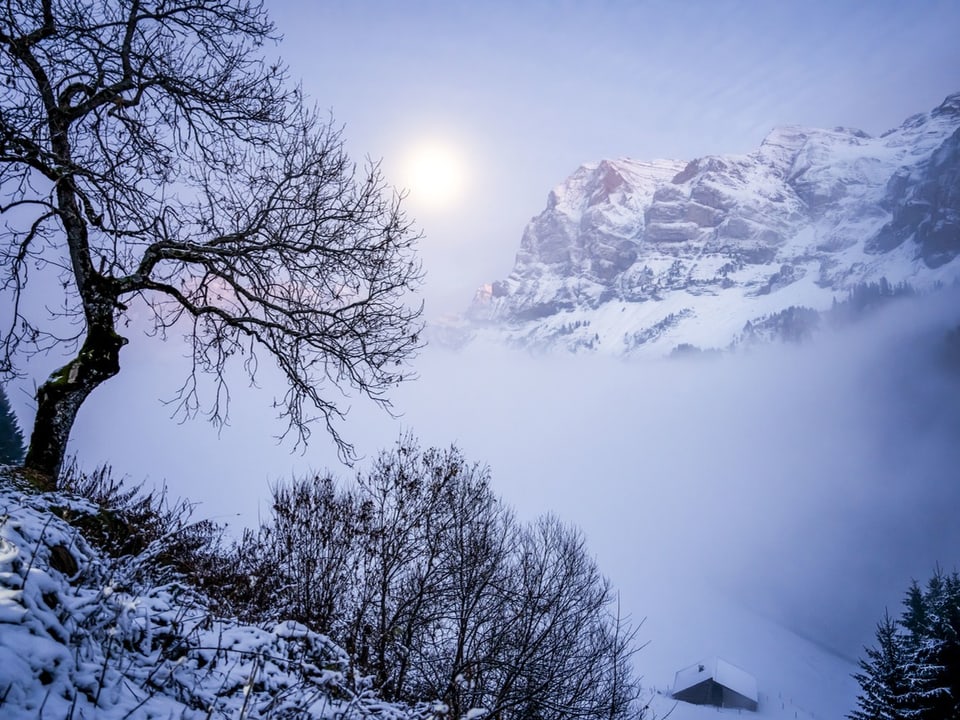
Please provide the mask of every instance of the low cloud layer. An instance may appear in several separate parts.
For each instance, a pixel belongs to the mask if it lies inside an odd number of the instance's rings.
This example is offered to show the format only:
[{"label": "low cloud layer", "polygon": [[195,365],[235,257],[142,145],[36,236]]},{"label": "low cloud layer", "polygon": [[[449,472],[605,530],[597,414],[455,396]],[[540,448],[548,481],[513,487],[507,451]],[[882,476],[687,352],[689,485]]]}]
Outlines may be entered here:
[{"label": "low cloud layer", "polygon": [[581,525],[617,586],[640,597],[650,580],[674,584],[673,593],[684,594],[686,584],[721,591],[850,657],[857,655],[886,606],[894,612],[911,577],[925,578],[937,563],[950,570],[960,559],[960,527],[951,519],[960,499],[960,382],[944,370],[938,353],[946,330],[957,324],[956,295],[901,304],[841,333],[828,333],[807,346],[767,346],[751,352],[702,361],[631,364],[593,357],[549,358],[471,348],[463,356],[432,356],[424,369],[424,384],[445,391],[421,396],[444,398],[421,410],[411,396],[411,424],[431,442],[458,440],[470,455],[491,462],[498,490],[527,515],[550,510]]},{"label": "low cloud layer", "polygon": [[[763,616],[850,659],[857,656],[887,606],[895,614],[910,578],[925,579],[937,563],[948,571],[960,565],[960,526],[954,521],[960,501],[960,373],[945,371],[939,352],[946,332],[960,323],[956,291],[933,298],[903,301],[854,326],[826,333],[805,346],[767,346],[718,358],[638,363],[591,356],[546,356],[472,345],[459,353],[429,348],[417,363],[421,378],[396,392],[397,421],[359,401],[344,431],[367,457],[396,440],[403,428],[413,430],[426,445],[458,444],[469,458],[491,465],[495,490],[525,518],[550,511],[581,527],[602,568],[620,591],[624,611],[649,621],[641,633],[673,667],[725,649],[711,607],[721,625],[731,606]],[[133,342],[122,374],[99,390],[83,410],[74,443],[85,466],[107,461],[136,480],[168,481],[171,493],[202,501],[199,514],[250,525],[264,509],[269,482],[337,464],[331,446],[319,437],[306,454],[289,454],[289,445],[276,445],[269,376],[259,392],[234,383],[233,423],[219,435],[201,421],[176,425],[156,398],[176,387],[177,346]]]}]

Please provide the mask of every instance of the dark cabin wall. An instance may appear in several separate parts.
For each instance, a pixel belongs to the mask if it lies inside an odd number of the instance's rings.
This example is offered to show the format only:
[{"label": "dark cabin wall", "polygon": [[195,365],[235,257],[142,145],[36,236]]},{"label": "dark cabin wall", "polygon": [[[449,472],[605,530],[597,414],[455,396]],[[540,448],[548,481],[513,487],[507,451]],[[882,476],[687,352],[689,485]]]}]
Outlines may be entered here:
[{"label": "dark cabin wall", "polygon": [[757,711],[757,703],[751,699],[740,694],[718,683],[712,679],[707,679],[695,685],[673,694],[674,699],[698,705],[709,705],[726,708],[738,708],[753,711]]}]

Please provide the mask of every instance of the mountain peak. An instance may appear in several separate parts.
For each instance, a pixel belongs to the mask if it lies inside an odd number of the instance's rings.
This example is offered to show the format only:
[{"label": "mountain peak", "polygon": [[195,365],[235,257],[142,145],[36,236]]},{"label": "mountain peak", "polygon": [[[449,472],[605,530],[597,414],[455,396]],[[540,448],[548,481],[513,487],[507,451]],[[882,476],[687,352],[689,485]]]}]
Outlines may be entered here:
[{"label": "mountain peak", "polygon": [[758,153],[759,157],[764,161],[776,166],[790,168],[797,154],[807,142],[814,131],[806,127],[791,125],[774,127],[762,140]]},{"label": "mountain peak", "polygon": [[941,104],[932,111],[932,115],[937,116],[946,115],[954,117],[960,116],[960,91],[947,96]]},{"label": "mountain peak", "polygon": [[799,307],[816,315],[859,285],[878,282],[907,283],[918,289],[960,279],[960,107],[959,93],[950,96],[936,110],[917,116],[879,139],[847,126],[823,129],[786,125],[772,129],[755,152],[747,155],[708,155],[691,161],[611,159],[585,164],[551,192],[546,209],[526,227],[513,271],[507,279],[484,286],[467,315],[467,333],[490,333],[509,342],[625,355],[642,354],[666,355],[679,346],[723,348],[757,335],[758,328],[811,318],[803,313],[781,314]]}]

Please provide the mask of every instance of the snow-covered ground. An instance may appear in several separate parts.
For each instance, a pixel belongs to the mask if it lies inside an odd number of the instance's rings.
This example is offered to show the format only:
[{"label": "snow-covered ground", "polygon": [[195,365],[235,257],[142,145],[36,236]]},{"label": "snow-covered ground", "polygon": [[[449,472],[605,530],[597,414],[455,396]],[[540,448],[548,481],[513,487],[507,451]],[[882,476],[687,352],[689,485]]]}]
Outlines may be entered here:
[{"label": "snow-covered ground", "polygon": [[[86,502],[59,495],[36,496],[16,489],[4,478],[0,487],[0,700],[5,718],[255,717],[292,712],[298,717],[371,717],[389,720],[432,717],[429,707],[407,708],[381,703],[374,695],[348,690],[346,655],[328,639],[291,622],[269,629],[259,629],[216,617],[192,588],[176,582],[156,584],[143,571],[143,560],[108,561],[59,515],[96,515],[97,509]],[[646,697],[655,716],[692,720],[716,716],[717,709],[696,707],[672,700],[673,672],[704,653],[721,651],[756,677],[759,699],[758,718],[835,718],[849,707],[852,689],[849,663],[716,593],[696,592],[688,581],[666,606],[649,606],[654,621],[641,630],[650,644],[638,656],[638,666],[645,670]]]},{"label": "snow-covered ground", "polygon": [[347,655],[327,638],[289,621],[265,630],[215,616],[195,589],[174,581],[160,582],[145,569],[154,546],[138,557],[109,561],[59,516],[97,516],[98,508],[84,501],[58,494],[36,495],[13,487],[6,468],[0,468],[0,623],[0,717],[9,720],[52,718],[124,720],[130,718],[233,718],[256,717],[422,719],[434,716],[428,706],[412,709],[380,702],[365,682],[349,683]]}]

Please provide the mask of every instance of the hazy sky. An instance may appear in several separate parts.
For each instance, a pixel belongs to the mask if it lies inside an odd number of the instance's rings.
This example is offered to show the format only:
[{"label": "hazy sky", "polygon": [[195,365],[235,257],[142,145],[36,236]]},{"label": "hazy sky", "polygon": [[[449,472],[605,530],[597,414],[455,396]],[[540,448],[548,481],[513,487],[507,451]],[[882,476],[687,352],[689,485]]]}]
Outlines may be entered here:
[{"label": "hazy sky", "polygon": [[430,1],[340,0],[309,3],[273,0],[268,4],[285,39],[279,50],[311,98],[345,124],[348,144],[354,156],[382,159],[389,178],[402,185],[411,148],[430,140],[451,146],[462,159],[464,194],[440,209],[409,197],[408,208],[427,235],[422,248],[429,278],[426,294],[430,316],[462,309],[480,284],[508,274],[526,221],[543,209],[548,191],[582,163],[612,157],[692,159],[700,155],[751,152],[775,125],[854,126],[876,135],[900,124],[907,116],[934,108],[947,94],[960,90],[960,43],[956,42],[960,5],[954,0],[885,1],[815,0],[772,2],[726,0],[602,1],[538,0]]},{"label": "hazy sky", "polygon": [[[701,579],[724,583],[762,609],[852,653],[888,604],[894,605],[910,576],[956,560],[957,524],[942,512],[960,500],[942,477],[956,476],[958,419],[955,382],[930,380],[922,357],[905,383],[901,366],[875,361],[914,346],[897,331],[919,324],[901,319],[794,354],[779,348],[705,367],[629,365],[598,358],[536,359],[502,352],[428,353],[418,366],[424,379],[396,393],[402,422],[357,406],[344,432],[368,456],[396,438],[403,424],[437,446],[458,441],[471,459],[492,463],[496,490],[527,515],[550,509],[583,526],[604,570],[624,589],[626,607],[639,616],[650,614],[649,634],[671,644],[656,610],[671,607]],[[877,135],[960,90],[960,2],[745,2],[455,1],[269,1],[284,41],[278,50],[311,98],[342,122],[351,154],[381,159],[387,176],[403,183],[414,148],[433,142],[459,157],[462,194],[439,206],[413,194],[407,205],[427,237],[422,244],[429,316],[463,309],[479,284],[508,274],[526,221],[543,209],[548,191],[582,163],[611,157],[691,159],[706,153],[750,153],[775,125],[854,126]],[[201,421],[176,426],[158,399],[172,395],[184,347],[131,335],[120,375],[96,391],[81,412],[72,445],[86,465],[107,461],[136,480],[168,481],[174,494],[201,500],[201,516],[255,518],[271,481],[337,463],[321,434],[304,456],[274,444],[271,399],[278,391],[266,372],[259,392],[233,384],[234,424],[219,436]],[[25,384],[10,394],[23,418],[33,418]],[[676,662],[693,662],[701,649],[675,644]],[[918,316],[940,331],[951,322],[924,310]],[[58,363],[52,358],[33,367],[37,381]]]}]

